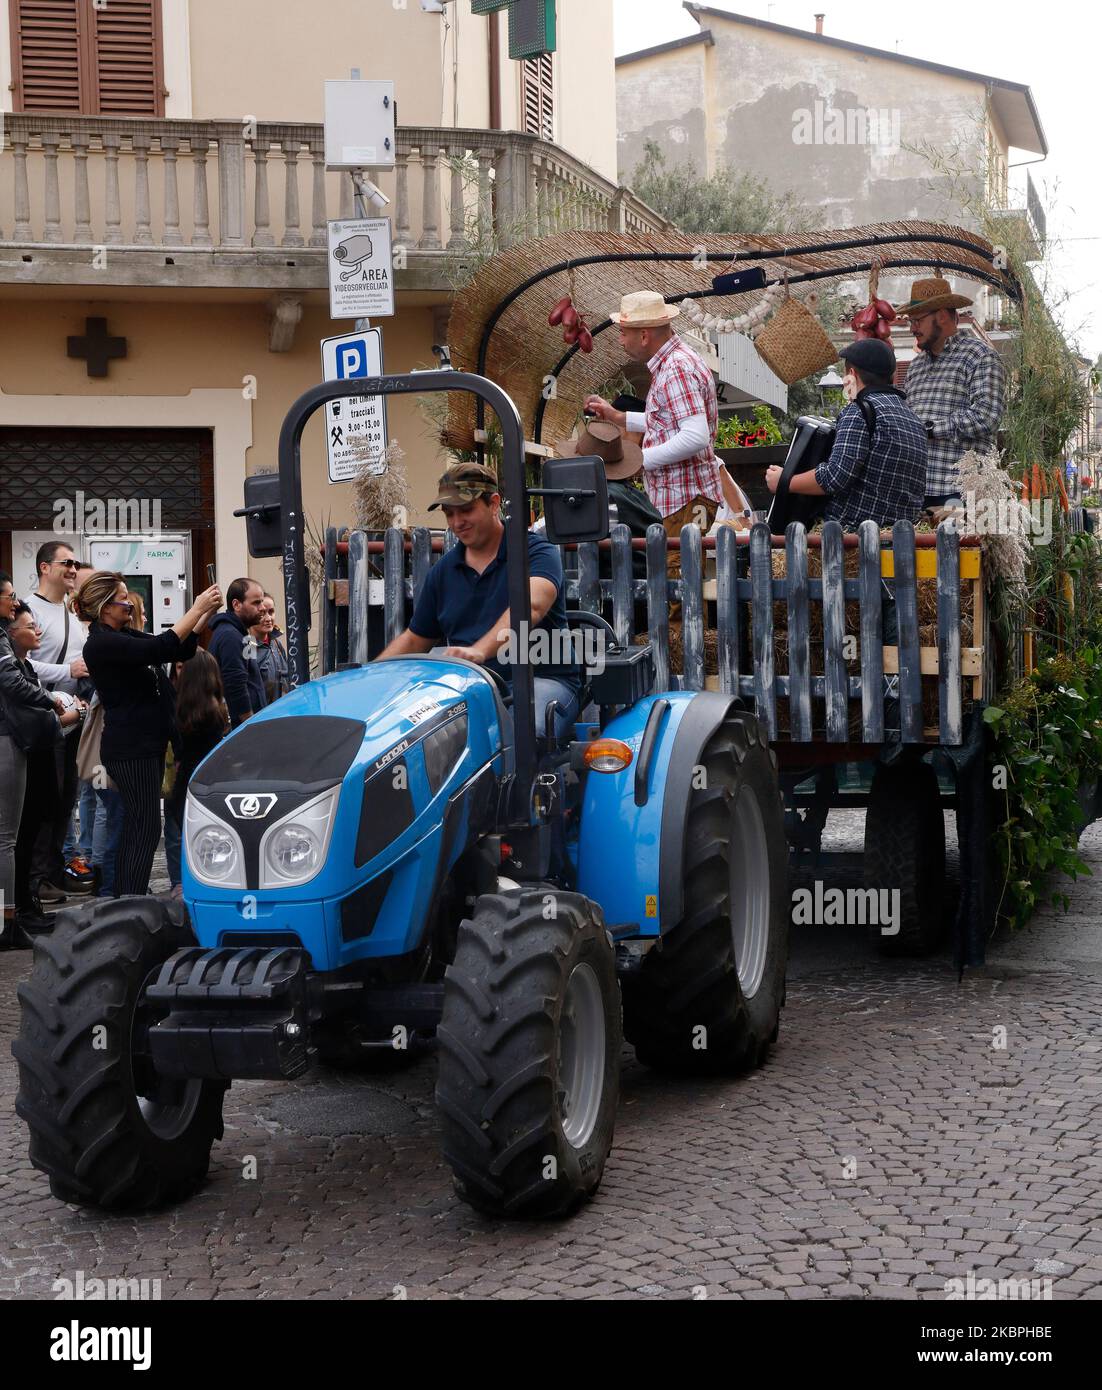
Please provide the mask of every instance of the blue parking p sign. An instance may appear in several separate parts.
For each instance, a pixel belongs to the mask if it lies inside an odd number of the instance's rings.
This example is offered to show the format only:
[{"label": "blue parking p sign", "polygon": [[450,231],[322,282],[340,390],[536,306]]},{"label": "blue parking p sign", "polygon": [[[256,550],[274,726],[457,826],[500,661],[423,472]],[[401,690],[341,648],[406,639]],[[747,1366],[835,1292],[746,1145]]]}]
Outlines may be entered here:
[{"label": "blue parking p sign", "polygon": [[360,337],[346,342],[338,343],[336,350],[336,380],[368,376],[366,342]]},{"label": "blue parking p sign", "polygon": [[[382,455],[388,444],[385,398],[380,396],[342,397],[325,405],[325,415],[329,481],[333,483],[349,481],[361,470],[383,472]],[[382,375],[382,330],[373,328],[321,340],[323,380],[352,380]]]}]

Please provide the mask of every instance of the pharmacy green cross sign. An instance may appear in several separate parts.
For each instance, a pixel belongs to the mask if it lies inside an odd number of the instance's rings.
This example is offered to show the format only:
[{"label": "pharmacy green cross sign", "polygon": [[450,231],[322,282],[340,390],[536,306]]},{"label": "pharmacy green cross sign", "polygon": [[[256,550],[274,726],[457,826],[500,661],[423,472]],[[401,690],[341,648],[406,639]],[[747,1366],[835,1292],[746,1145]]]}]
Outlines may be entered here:
[{"label": "pharmacy green cross sign", "polygon": [[471,0],[473,14],[490,14],[505,9],[509,16],[509,57],[517,61],[556,49],[556,15],[555,0]]}]

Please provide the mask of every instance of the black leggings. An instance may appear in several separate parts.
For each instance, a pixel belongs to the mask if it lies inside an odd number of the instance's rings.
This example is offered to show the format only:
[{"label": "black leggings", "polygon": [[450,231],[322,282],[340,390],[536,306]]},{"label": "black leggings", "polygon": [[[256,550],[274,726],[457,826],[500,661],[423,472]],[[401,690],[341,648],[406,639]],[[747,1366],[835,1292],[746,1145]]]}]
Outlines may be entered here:
[{"label": "black leggings", "polygon": [[115,896],[147,893],[154,856],[161,836],[160,796],[164,770],[164,754],[158,756],[105,762],[106,771],[117,787],[124,805],[124,819],[117,852],[115,875]]},{"label": "black leggings", "polygon": [[20,912],[33,909],[32,886],[33,875],[32,864],[36,844],[43,829],[53,824],[59,799],[59,792],[54,751],[50,749],[31,752],[27,755],[26,786],[14,857],[14,883],[15,905]]}]

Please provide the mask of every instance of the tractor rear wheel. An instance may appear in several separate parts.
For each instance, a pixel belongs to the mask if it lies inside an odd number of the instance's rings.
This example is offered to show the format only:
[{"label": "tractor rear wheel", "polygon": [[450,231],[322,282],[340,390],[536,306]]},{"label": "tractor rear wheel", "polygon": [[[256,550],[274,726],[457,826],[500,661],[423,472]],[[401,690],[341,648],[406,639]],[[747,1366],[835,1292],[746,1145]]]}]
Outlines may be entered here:
[{"label": "tractor rear wheel", "polygon": [[15,1108],[30,1130],[30,1161],[49,1176],[53,1194],[63,1201],[109,1209],[146,1209],[183,1199],[204,1182],[213,1140],[221,1138],[224,1083],[161,1077],[152,1067],[146,1037],[157,1017],[143,1001],[144,990],[174,950],[193,943],[183,904],[149,897],[125,897],[59,913],[53,930],[36,938],[31,976],[17,989],[22,1011],[21,1031],[11,1050],[19,1065],[20,1086]]},{"label": "tractor rear wheel", "polygon": [[473,918],[461,922],[455,960],[446,971],[443,1016],[437,1031],[440,1055],[436,1097],[442,1120],[444,1154],[453,1171],[458,1195],[477,1209],[492,1216],[522,1218],[562,1216],[595,1194],[611,1147],[619,1089],[621,1011],[613,948],[598,908],[582,895],[549,889],[483,895],[477,901]]},{"label": "tractor rear wheel", "polygon": [[724,722],[706,745],[700,761],[705,773],[692,788],[687,813],[683,916],[644,957],[638,969],[623,977],[625,1034],[641,1063],[659,1070],[700,1074],[733,1074],[760,1066],[779,1031],[779,1015],[784,1002],[790,905],[787,888],[788,849],[775,767],[762,728],[752,715],[736,711]]},{"label": "tractor rear wheel", "polygon": [[944,938],[946,927],[945,826],[937,775],[933,767],[925,762],[912,762],[897,766],[877,765],[866,812],[864,846],[864,887],[899,893],[897,931],[886,935],[881,922],[868,926],[868,940],[887,956],[925,955],[935,950]]}]

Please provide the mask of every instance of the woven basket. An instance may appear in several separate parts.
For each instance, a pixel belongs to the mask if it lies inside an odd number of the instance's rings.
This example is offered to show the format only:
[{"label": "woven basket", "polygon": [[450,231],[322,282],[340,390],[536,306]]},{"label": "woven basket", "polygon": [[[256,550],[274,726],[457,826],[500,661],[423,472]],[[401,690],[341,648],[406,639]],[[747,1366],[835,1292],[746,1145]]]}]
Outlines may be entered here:
[{"label": "woven basket", "polygon": [[832,365],[838,358],[837,350],[815,315],[799,300],[787,297],[757,338],[755,344],[759,356],[780,380],[788,385]]}]

